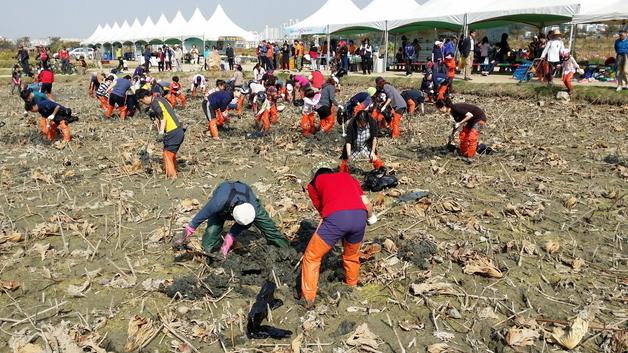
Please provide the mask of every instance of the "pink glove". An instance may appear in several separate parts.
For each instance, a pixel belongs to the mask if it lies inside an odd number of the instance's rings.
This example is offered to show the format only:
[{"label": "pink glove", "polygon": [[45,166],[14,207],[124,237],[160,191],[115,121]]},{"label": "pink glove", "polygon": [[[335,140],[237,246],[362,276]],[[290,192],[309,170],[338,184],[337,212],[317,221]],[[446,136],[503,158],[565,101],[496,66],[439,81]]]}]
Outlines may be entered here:
[{"label": "pink glove", "polygon": [[188,239],[193,235],[196,229],[186,224],[184,227],[183,236],[175,240],[173,244],[176,246],[180,246],[187,243]]},{"label": "pink glove", "polygon": [[220,249],[220,251],[224,258],[227,258],[228,253],[231,248],[232,247],[235,240],[235,239],[231,233],[227,233],[225,237],[222,245]]}]

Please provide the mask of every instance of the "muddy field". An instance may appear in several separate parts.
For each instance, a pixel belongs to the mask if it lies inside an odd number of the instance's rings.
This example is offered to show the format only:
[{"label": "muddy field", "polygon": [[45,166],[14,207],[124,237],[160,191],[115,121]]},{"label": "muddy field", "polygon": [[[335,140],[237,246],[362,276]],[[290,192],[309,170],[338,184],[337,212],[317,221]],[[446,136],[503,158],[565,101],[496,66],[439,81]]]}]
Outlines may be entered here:
[{"label": "muddy field", "polygon": [[[81,120],[71,126],[74,139],[69,145],[45,143],[37,132],[35,115],[22,118],[23,104],[2,85],[0,119],[7,124],[0,129],[0,173],[3,192],[0,198],[0,352],[120,352],[141,349],[147,352],[506,352],[546,352],[566,350],[585,352],[624,352],[628,346],[628,246],[626,234],[628,165],[627,152],[628,107],[467,96],[455,97],[482,106],[490,117],[480,139],[498,151],[468,164],[446,150],[450,120],[428,105],[426,115],[404,118],[402,139],[380,141],[380,155],[401,181],[397,188],[369,195],[379,211],[389,208],[404,191],[429,190],[429,198],[390,210],[367,230],[360,287],[351,290],[344,286],[339,246],[327,257],[322,268],[317,308],[309,313],[291,295],[303,248],[319,219],[296,179],[308,182],[313,165],[324,160],[336,166],[341,146],[340,127],[332,135],[303,139],[297,130],[299,110],[288,107],[268,137],[245,140],[245,133],[251,130],[252,114],[233,119],[219,142],[209,139],[198,99],[179,113],[189,129],[178,157],[179,179],[168,182],[161,169],[161,147],[144,116],[123,121],[102,119],[96,101],[86,97],[86,80],[55,84],[56,100],[74,110]],[[281,251],[266,245],[253,230],[243,235],[227,260],[172,248],[171,239],[206,201],[215,186],[224,179],[241,180],[252,185],[279,226],[295,247]],[[284,301],[264,323],[294,332],[283,340],[246,338],[247,314],[265,280],[277,282],[275,297]],[[342,101],[360,88],[349,85],[339,94]],[[148,144],[149,159],[141,160],[139,152]],[[368,162],[356,166],[368,171]]]}]

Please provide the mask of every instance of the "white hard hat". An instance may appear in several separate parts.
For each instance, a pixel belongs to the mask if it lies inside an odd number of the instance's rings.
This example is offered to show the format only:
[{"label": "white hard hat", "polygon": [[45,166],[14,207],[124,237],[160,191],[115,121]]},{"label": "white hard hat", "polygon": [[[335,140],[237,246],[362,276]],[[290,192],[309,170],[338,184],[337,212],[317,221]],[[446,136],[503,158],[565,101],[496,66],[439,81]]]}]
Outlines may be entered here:
[{"label": "white hard hat", "polygon": [[246,226],[252,223],[256,216],[255,210],[252,204],[248,203],[244,203],[234,207],[232,214],[234,219],[237,223],[241,225]]}]

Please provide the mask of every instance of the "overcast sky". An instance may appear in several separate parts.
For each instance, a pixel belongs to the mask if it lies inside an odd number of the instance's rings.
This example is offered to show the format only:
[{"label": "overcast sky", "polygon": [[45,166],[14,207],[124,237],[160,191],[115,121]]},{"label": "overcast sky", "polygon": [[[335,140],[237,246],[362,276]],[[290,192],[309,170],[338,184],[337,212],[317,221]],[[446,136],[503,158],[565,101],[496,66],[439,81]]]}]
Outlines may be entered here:
[{"label": "overcast sky", "polygon": [[[321,6],[326,0],[158,0],[107,0],[103,1],[83,0],[40,0],[34,1],[18,0],[6,5],[0,13],[0,36],[15,39],[19,37],[44,38],[54,36],[83,39],[91,35],[97,25],[108,23],[112,25],[116,21],[121,25],[125,19],[131,24],[136,16],[142,24],[148,14],[156,22],[162,11],[170,22],[179,8],[187,21],[195,9],[199,7],[206,18],[210,17],[218,3],[221,3],[225,11],[235,23],[249,31],[262,31],[266,24],[277,27],[291,19],[304,19]],[[371,0],[352,0],[360,8],[365,7]]]}]

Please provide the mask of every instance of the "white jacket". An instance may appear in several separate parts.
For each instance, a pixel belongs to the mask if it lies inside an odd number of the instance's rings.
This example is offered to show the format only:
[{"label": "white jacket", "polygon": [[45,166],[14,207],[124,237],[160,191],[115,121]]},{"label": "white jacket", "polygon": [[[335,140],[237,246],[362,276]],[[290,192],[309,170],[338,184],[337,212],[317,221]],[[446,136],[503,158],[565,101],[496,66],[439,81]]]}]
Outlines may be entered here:
[{"label": "white jacket", "polygon": [[563,42],[559,39],[555,39],[549,41],[542,52],[541,59],[545,59],[546,57],[549,62],[560,62],[560,52],[565,49]]}]

